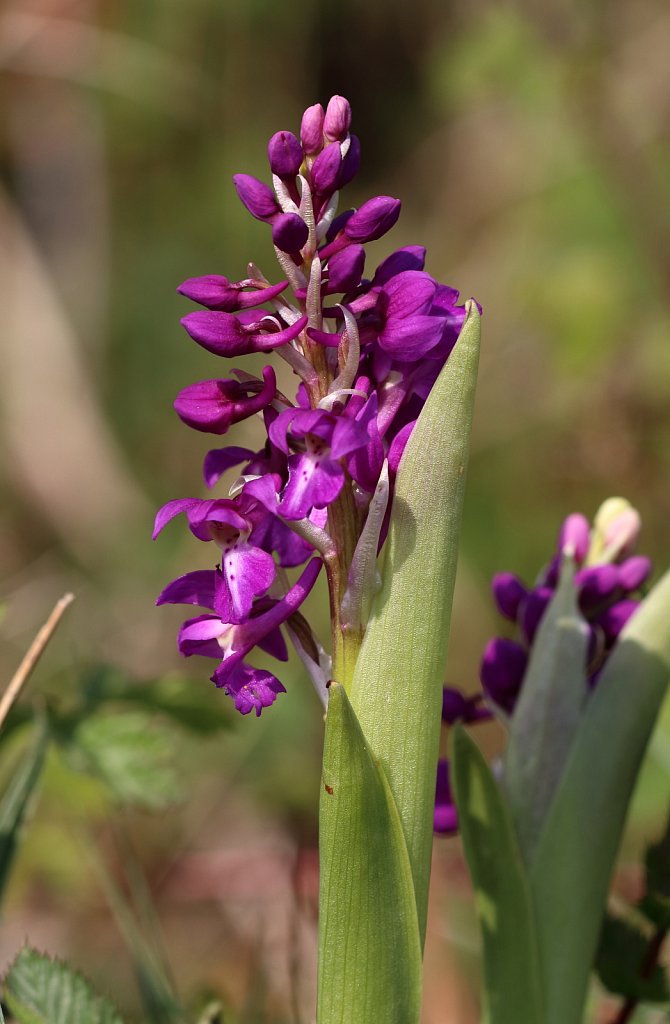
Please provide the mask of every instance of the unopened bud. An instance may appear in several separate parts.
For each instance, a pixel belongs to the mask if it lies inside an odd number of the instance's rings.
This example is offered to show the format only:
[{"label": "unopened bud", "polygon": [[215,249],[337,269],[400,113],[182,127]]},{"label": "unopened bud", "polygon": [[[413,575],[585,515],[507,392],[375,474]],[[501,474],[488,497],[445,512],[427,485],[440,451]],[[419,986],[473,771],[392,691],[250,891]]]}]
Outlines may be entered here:
[{"label": "unopened bud", "polygon": [[337,140],[342,141],[348,133],[351,122],[351,108],[349,103],[343,96],[335,95],[330,99],[326,111],[323,126],[323,130],[326,137],[330,140]]},{"label": "unopened bud", "polygon": [[323,108],[321,104],[315,104],[305,110],[302,119],[300,133],[300,138],[305,155],[312,155],[320,152],[323,146],[323,131],[325,115]]}]

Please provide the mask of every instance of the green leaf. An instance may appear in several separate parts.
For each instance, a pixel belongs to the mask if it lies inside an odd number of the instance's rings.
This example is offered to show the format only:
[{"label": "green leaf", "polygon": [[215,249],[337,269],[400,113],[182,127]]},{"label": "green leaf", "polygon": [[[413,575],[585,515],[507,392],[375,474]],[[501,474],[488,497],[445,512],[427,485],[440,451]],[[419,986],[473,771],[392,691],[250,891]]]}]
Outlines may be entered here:
[{"label": "green leaf", "polygon": [[582,714],[587,693],[586,664],[588,641],[588,626],[578,610],[573,564],[567,559],[562,566],[559,584],[542,620],[534,641],[519,700],[510,722],[509,740],[504,759],[504,784],[524,861],[529,864],[541,831],[543,821],[561,777]]},{"label": "green leaf", "polygon": [[95,994],[86,980],[61,962],[25,947],[21,952],[10,969],[5,981],[5,1002],[19,1024],[123,1024],[122,1019],[112,1004],[102,997]]},{"label": "green leaf", "polygon": [[466,731],[458,725],[453,732],[451,770],[463,844],[475,891],[475,902],[482,931],[485,986],[485,1024],[543,1024],[542,999],[536,930],[527,878],[506,802],[480,750]]},{"label": "green leaf", "polygon": [[459,339],[430,394],[407,445],[397,474],[385,559],[382,569],[383,586],[374,602],[356,667],[350,698],[365,735],[388,780],[402,821],[414,881],[420,933],[424,940],[433,835],[432,831],[437,757],[441,723],[442,684],[444,680],[461,516],[479,352],[480,330],[478,309],[472,301]]},{"label": "green leaf", "polygon": [[648,847],[645,856],[646,881],[645,888],[645,893],[638,905],[638,909],[659,928],[670,931],[670,821],[661,839]]},{"label": "green leaf", "polygon": [[607,916],[604,922],[595,966],[602,983],[610,992],[642,1002],[666,1002],[670,997],[665,971],[656,963],[645,977],[645,960],[648,953],[649,940],[630,922],[617,918]]},{"label": "green leaf", "polygon": [[0,803],[0,903],[2,902],[16,852],[22,827],[28,807],[42,773],[49,741],[49,732],[47,720],[38,721],[35,737],[31,746],[22,759],[10,782],[9,786]]},{"label": "green leaf", "polygon": [[179,676],[168,676],[148,682],[134,682],[111,666],[100,666],[84,680],[84,695],[88,705],[97,706],[104,702],[116,701],[138,705],[161,713],[171,718],[181,726],[196,733],[207,734],[230,728],[232,719],[228,704],[214,687],[204,686]]},{"label": "green leaf", "polygon": [[66,749],[74,766],[89,772],[104,781],[119,802],[150,810],[158,810],[168,806],[181,798],[183,789],[177,779],[172,761],[174,741],[169,731],[151,716],[140,711],[92,715],[76,725]]},{"label": "green leaf", "polygon": [[331,684],[327,715],[320,810],[320,852],[321,858],[319,958],[317,1024],[415,1024],[419,1019],[421,995],[421,950],[411,871],[399,817],[384,774],[374,759],[345,692],[338,683]]},{"label": "green leaf", "polygon": [[536,911],[548,1024],[576,1024],[580,1021],[604,910],[609,882],[625,821],[627,808],[653,726],[665,695],[670,674],[670,572],[652,590],[622,634],[587,705],[561,782],[548,815],[530,868],[531,891]]}]

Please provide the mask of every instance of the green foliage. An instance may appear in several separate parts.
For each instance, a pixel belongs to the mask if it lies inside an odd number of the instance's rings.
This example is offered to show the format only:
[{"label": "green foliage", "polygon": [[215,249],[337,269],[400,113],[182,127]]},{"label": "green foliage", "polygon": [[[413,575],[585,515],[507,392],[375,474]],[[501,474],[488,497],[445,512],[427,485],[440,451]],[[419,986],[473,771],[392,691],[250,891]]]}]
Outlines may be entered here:
[{"label": "green foliage", "polygon": [[320,809],[321,862],[319,960],[317,1024],[415,1024],[419,1019],[421,995],[421,950],[411,870],[399,816],[385,775],[373,756],[342,685],[332,683],[327,714]]},{"label": "green foliage", "polygon": [[[635,780],[670,677],[670,574],[666,574],[649,594],[620,639],[585,710],[567,765],[546,820],[530,869],[531,892],[536,914],[548,1024],[571,1024],[580,1020],[589,977],[595,954],[609,882]],[[599,816],[594,828],[594,812]]]},{"label": "green foliage", "polygon": [[645,856],[646,882],[645,893],[638,905],[640,911],[658,928],[665,930],[670,930],[670,824],[663,837],[656,843],[649,846]]},{"label": "green foliage", "polygon": [[174,744],[169,730],[151,715],[142,711],[122,711],[111,714],[96,714],[76,722],[65,748],[71,762],[74,766],[91,773],[105,783],[117,802],[150,810],[160,810],[179,800],[184,794],[171,759]]},{"label": "green foliage", "polygon": [[14,862],[21,831],[32,796],[41,777],[49,740],[49,731],[46,719],[37,720],[36,732],[32,743],[13,775],[0,803],[0,904],[4,895],[10,872]]},{"label": "green foliage", "polygon": [[383,587],[375,599],[357,664],[351,692],[351,702],[371,749],[389,781],[401,819],[411,863],[422,943],[424,938],[432,844],[432,828],[442,697],[465,479],[479,355],[480,319],[475,303],[469,303],[468,314],[457,343],[428,398],[406,448],[397,475],[391,519],[382,570]]},{"label": "green foliage", "polygon": [[96,995],[85,979],[62,963],[28,948],[24,948],[13,963],[5,980],[4,1000],[18,1024],[123,1024],[122,1019],[111,1003],[101,996]]},{"label": "green foliage", "polygon": [[454,729],[452,755],[452,775],[464,848],[472,876],[477,910],[482,932],[485,985],[485,1024],[544,1024],[537,939],[528,882],[507,804],[479,748],[462,726]]},{"label": "green foliage", "polygon": [[645,962],[649,948],[649,939],[629,921],[607,915],[604,922],[595,966],[602,983],[610,992],[641,1002],[667,1002],[670,998],[670,991],[664,969],[658,963],[646,968]]},{"label": "green foliage", "polygon": [[519,700],[510,723],[509,739],[504,761],[504,783],[524,860],[530,863],[548,809],[563,772],[581,717],[587,693],[585,668],[588,640],[587,626],[578,609],[573,565],[566,561],[562,568],[559,585],[543,618],[534,641]]}]

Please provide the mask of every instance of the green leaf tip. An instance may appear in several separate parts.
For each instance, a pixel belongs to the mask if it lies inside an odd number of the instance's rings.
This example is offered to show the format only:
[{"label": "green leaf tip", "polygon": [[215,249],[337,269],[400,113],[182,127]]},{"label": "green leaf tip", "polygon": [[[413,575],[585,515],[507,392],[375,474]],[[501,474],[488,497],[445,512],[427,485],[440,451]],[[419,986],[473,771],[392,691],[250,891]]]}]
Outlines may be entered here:
[{"label": "green leaf tip", "polygon": [[414,881],[420,932],[424,938],[433,834],[433,814],[442,699],[459,537],[480,344],[480,316],[475,302],[468,303],[465,324],[409,438],[397,475],[382,575],[382,587],[374,601],[350,691],[351,702],[365,734],[389,782],[405,834]]},{"label": "green leaf tip", "polygon": [[463,844],[475,891],[475,903],[481,926],[485,983],[484,1023],[492,1024],[544,1024],[536,930],[528,882],[507,804],[480,749],[462,726],[455,726],[452,737],[452,777]]},{"label": "green leaf tip", "polygon": [[370,750],[343,686],[333,682],[329,690],[320,809],[320,918],[317,1023],[327,1024],[418,1024],[421,998],[421,949],[410,865],[398,814],[387,782]]},{"label": "green leaf tip", "polygon": [[113,1005],[105,998],[96,994],[85,978],[62,962],[26,947],[19,954],[9,970],[4,983],[4,1000],[18,1024],[123,1024],[123,1020]]}]

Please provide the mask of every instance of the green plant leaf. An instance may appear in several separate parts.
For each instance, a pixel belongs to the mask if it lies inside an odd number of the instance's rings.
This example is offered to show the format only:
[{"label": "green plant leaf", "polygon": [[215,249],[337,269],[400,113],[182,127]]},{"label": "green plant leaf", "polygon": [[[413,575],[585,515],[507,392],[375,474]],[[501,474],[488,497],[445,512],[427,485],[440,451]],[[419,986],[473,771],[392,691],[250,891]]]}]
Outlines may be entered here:
[{"label": "green plant leaf", "polygon": [[122,1019],[111,1003],[95,993],[85,979],[61,962],[25,947],[20,953],[10,969],[5,981],[5,1002],[18,1024],[123,1024]]},{"label": "green plant leaf", "polygon": [[49,741],[49,729],[46,719],[38,720],[36,732],[32,744],[21,760],[0,803],[0,903],[2,902],[18,845],[21,830],[31,798],[41,777]]},{"label": "green plant leaf", "polygon": [[651,591],[622,634],[585,709],[563,777],[545,822],[530,869],[531,891],[536,911],[548,1024],[579,1024],[594,958],[611,875],[635,781],[670,678],[670,572]]},{"label": "green plant leaf", "polygon": [[320,810],[320,851],[321,861],[319,959],[317,1022],[321,1024],[413,1024],[419,1021],[421,994],[421,950],[411,871],[399,816],[383,773],[373,757],[343,687],[331,684],[327,715]]},{"label": "green plant leaf", "polygon": [[481,752],[466,730],[459,726],[453,731],[451,773],[458,810],[460,832],[474,887],[475,901],[482,933],[485,986],[484,1024],[543,1024],[542,1000],[536,931],[528,882],[507,804]]},{"label": "green plant leaf", "polygon": [[642,1002],[667,1002],[670,995],[664,969],[658,964],[654,964],[650,972],[645,972],[645,961],[649,946],[649,939],[630,922],[607,915],[604,921],[595,965],[602,984],[612,993]]},{"label": "green plant leaf", "polygon": [[504,784],[524,861],[529,864],[541,831],[544,818],[562,774],[583,710],[587,694],[586,663],[589,632],[587,624],[579,612],[574,577],[574,564],[566,560],[562,566],[559,584],[537,631],[519,699],[510,722],[508,743],[504,758]]},{"label": "green plant leaf", "polygon": [[100,665],[84,679],[83,693],[87,704],[95,707],[103,703],[112,701],[132,704],[156,711],[169,717],[183,727],[197,733],[208,734],[230,728],[232,719],[227,702],[221,699],[221,694],[215,688],[194,684],[192,680],[179,676],[171,675],[147,682],[137,682],[130,680],[115,667]]},{"label": "green plant leaf", "polygon": [[429,396],[406,447],[397,476],[382,576],[382,589],[375,598],[354,675],[350,699],[364,733],[389,782],[403,826],[413,874],[422,944],[424,939],[432,845],[436,769],[441,721],[442,686],[445,674],[451,610],[480,343],[480,320],[476,304],[469,302],[467,318],[456,345]]},{"label": "green plant leaf", "polygon": [[142,710],[93,715],[76,724],[65,749],[74,766],[89,772],[105,782],[116,799],[122,803],[150,810],[159,810],[179,800],[183,791],[177,778],[172,760],[174,741],[168,729]]}]

